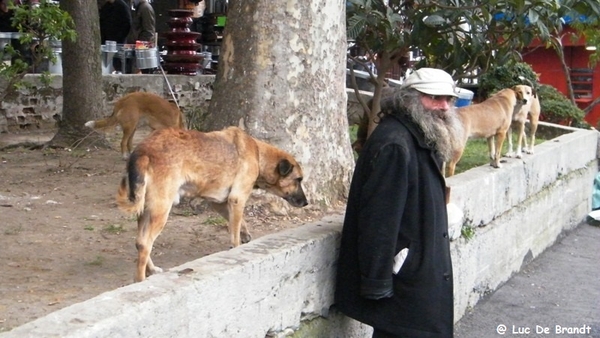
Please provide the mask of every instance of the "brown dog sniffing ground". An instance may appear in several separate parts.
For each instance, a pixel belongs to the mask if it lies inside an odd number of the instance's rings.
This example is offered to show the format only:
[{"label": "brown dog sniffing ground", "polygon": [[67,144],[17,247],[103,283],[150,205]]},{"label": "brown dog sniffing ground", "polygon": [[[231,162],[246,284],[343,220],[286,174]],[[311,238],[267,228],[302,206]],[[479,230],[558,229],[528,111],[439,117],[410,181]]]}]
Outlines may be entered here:
[{"label": "brown dog sniffing ground", "polygon": [[163,271],[154,265],[150,256],[154,242],[166,224],[172,205],[177,204],[181,197],[200,197],[211,203],[209,204],[228,221],[228,228],[233,248],[250,241],[251,237],[243,217],[245,205],[253,189],[261,189],[282,198],[295,207],[307,206],[308,202],[301,185],[303,177],[302,169],[292,155],[271,145],[251,137],[238,127],[230,127],[224,130],[205,133],[196,131],[170,128],[155,131],[137,146],[130,156],[127,165],[127,175],[122,179],[117,196],[117,204],[124,212],[137,214],[138,232],[136,243],[138,254],[137,267],[134,278],[136,282],[143,281],[148,275]]}]

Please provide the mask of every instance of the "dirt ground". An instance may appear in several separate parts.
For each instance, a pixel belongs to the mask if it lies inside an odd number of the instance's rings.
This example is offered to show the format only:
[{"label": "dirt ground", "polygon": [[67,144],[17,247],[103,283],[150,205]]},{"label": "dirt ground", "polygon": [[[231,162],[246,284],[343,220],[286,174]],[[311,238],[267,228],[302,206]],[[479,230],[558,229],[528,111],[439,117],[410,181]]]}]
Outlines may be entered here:
[{"label": "dirt ground", "polygon": [[[14,146],[15,141],[42,142],[53,135],[0,135],[0,280],[0,332],[6,331],[69,305],[86,300],[107,291],[132,283],[136,256],[135,241],[137,224],[134,217],[124,214],[117,209],[114,197],[125,166],[116,146],[121,134],[119,129],[107,134],[108,139],[115,145],[114,149],[99,149],[95,148],[66,150],[46,149],[31,150],[29,145]],[[218,251],[227,250],[230,246],[225,221],[212,211],[202,209],[203,204],[185,202],[174,208],[165,229],[156,241],[152,255],[154,262],[165,270]],[[253,238],[303,224],[323,216],[313,212],[300,217],[273,215],[256,206],[250,205],[246,210],[246,218]],[[148,132],[143,130],[136,134],[137,141]],[[12,137],[13,145],[8,148],[6,140]]]}]

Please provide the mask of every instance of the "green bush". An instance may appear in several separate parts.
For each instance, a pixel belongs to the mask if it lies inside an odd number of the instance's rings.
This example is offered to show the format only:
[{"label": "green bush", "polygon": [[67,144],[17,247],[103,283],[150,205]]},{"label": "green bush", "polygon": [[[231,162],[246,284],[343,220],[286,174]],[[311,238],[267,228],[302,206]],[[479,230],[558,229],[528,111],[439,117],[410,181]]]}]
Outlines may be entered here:
[{"label": "green bush", "polygon": [[[492,94],[505,88],[510,88],[516,85],[527,85],[534,84],[534,89],[538,90],[537,76],[529,64],[520,62],[500,66],[493,68],[488,72],[482,75],[479,80],[479,95],[482,100],[488,97]],[[525,79],[524,81],[521,77]]]},{"label": "green bush", "polygon": [[496,67],[481,76],[479,80],[480,85],[479,90],[479,95],[482,100],[501,89],[508,88],[521,84],[533,85],[539,96],[541,107],[541,120],[552,123],[562,124],[582,128],[589,128],[589,125],[583,120],[585,113],[575,105],[564,95],[552,86],[539,84],[537,81],[537,76],[529,64],[521,62]]},{"label": "green bush", "polygon": [[563,94],[553,87],[548,85],[541,85],[538,91],[541,107],[541,120],[552,123],[562,124],[582,128],[589,128],[589,125],[584,121],[585,113],[575,105]]}]

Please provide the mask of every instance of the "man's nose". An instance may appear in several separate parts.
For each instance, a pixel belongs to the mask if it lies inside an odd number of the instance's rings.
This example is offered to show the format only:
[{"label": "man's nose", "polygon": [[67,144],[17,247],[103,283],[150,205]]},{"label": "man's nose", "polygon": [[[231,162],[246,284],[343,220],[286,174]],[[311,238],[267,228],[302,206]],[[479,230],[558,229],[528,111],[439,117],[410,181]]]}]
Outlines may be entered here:
[{"label": "man's nose", "polygon": [[448,100],[444,99],[439,99],[441,100],[435,100],[434,103],[435,109],[443,110],[446,111],[450,109],[450,103]]}]

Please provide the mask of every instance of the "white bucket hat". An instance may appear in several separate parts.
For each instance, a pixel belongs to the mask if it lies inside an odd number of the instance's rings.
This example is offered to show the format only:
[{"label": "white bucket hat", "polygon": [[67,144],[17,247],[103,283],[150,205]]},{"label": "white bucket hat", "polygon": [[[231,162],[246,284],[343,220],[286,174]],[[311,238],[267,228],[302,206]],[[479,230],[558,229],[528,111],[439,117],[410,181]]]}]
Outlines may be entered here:
[{"label": "white bucket hat", "polygon": [[402,85],[402,88],[412,88],[424,94],[446,96],[457,96],[455,83],[450,74],[440,69],[430,68],[420,68],[409,75]]}]

